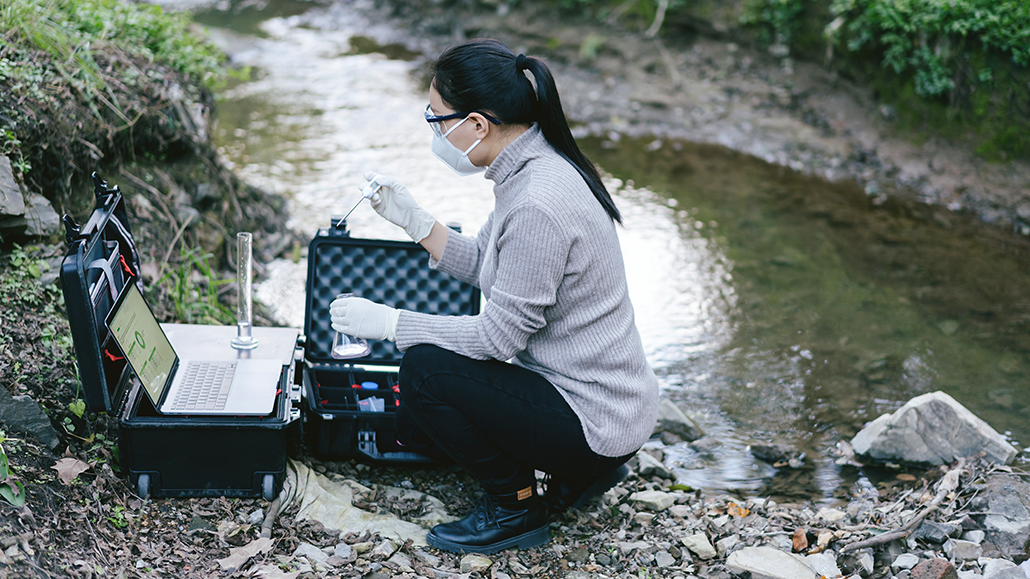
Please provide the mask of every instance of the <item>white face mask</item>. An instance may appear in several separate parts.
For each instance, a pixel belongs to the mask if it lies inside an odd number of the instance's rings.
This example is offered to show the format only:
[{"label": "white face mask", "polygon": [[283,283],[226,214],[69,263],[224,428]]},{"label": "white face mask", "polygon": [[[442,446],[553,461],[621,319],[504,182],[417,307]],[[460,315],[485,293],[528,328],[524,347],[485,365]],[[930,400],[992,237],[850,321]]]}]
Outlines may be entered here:
[{"label": "white face mask", "polygon": [[468,154],[482,141],[478,138],[467,150],[463,151],[459,149],[448,140],[447,136],[452,132],[462,123],[469,119],[466,117],[453,126],[445,133],[434,132],[432,147],[433,154],[446,165],[456,172],[460,176],[467,176],[479,173],[486,170],[486,167],[475,166],[468,158]]}]

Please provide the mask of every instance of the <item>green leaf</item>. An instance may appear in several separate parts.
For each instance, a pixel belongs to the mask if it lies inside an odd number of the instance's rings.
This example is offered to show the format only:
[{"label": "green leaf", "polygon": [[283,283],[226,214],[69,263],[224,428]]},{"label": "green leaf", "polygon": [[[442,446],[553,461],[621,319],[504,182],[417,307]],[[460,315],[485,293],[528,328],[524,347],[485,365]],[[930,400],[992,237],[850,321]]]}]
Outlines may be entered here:
[{"label": "green leaf", "polygon": [[0,481],[5,480],[9,474],[8,461],[5,453],[0,448]]},{"label": "green leaf", "polygon": [[26,496],[24,490],[24,486],[21,482],[15,481],[13,487],[9,484],[0,485],[0,497],[2,497],[15,507],[19,507],[24,505],[26,501]]},{"label": "green leaf", "polygon": [[695,489],[687,485],[678,483],[670,486],[669,490],[677,491],[676,490],[687,492],[693,492]]},{"label": "green leaf", "polygon": [[82,417],[84,413],[85,409],[85,402],[81,399],[77,399],[69,404],[69,410],[78,417]]}]

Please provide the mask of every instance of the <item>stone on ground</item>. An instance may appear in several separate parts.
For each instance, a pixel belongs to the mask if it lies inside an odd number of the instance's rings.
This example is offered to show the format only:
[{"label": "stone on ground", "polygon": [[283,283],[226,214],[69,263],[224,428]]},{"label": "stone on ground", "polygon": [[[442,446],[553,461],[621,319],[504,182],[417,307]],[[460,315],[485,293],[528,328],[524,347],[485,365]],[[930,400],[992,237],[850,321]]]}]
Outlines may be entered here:
[{"label": "stone on ground", "polygon": [[988,477],[986,488],[972,503],[973,510],[988,513],[982,519],[982,527],[987,539],[1004,553],[1023,553],[1026,545],[1030,538],[1030,485],[1011,475],[1001,474]]},{"label": "stone on ground", "polygon": [[867,456],[875,460],[897,461],[937,465],[948,464],[959,458],[974,456],[983,450],[991,461],[1003,464],[1011,462],[1017,451],[986,423],[945,393],[938,391],[915,397],[892,414],[884,414],[867,425],[852,439],[851,444],[857,454]]},{"label": "stone on ground", "polygon": [[474,554],[470,554],[463,557],[460,562],[460,573],[483,573],[487,571],[493,563],[493,561],[485,556]]},{"label": "stone on ground", "polygon": [[820,576],[815,570],[800,558],[771,547],[747,547],[731,553],[725,562],[730,571],[737,575],[741,575],[748,571],[752,579],[816,579]]},{"label": "stone on ground", "polygon": [[958,579],[958,575],[956,569],[948,560],[941,558],[932,558],[921,562],[911,569],[910,579]]},{"label": "stone on ground", "polygon": [[642,491],[634,493],[628,499],[635,503],[640,507],[650,511],[659,512],[663,511],[675,503],[676,499],[675,495],[661,491],[652,490],[648,491]]},{"label": "stone on ground", "polygon": [[983,579],[1026,579],[1027,576],[1023,569],[1012,562],[1005,559],[992,559],[983,566]]},{"label": "stone on ground", "polygon": [[702,438],[705,434],[701,427],[683,413],[673,402],[668,399],[663,399],[659,404],[657,421],[655,427],[654,432],[668,431],[681,437],[686,441],[689,442]]},{"label": "stone on ground", "polygon": [[697,533],[680,538],[683,545],[693,552],[701,559],[709,559],[717,556],[718,553],[704,533]]}]

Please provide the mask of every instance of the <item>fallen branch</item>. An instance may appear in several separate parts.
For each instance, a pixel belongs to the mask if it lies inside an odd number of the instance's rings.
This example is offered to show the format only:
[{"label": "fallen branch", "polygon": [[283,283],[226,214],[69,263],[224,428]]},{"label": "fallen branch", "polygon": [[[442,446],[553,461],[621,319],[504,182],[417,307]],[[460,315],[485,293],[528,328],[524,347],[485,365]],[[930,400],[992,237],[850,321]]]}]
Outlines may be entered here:
[{"label": "fallen branch", "polygon": [[281,504],[281,496],[277,496],[268,507],[268,510],[261,527],[260,538],[271,538],[271,532]]},{"label": "fallen branch", "polygon": [[958,488],[959,477],[964,465],[964,460],[960,459],[958,465],[949,471],[941,478],[936,495],[926,507],[899,529],[885,533],[846,545],[841,549],[841,553],[888,543],[895,540],[906,538],[915,530],[925,517],[935,510],[947,495]]}]

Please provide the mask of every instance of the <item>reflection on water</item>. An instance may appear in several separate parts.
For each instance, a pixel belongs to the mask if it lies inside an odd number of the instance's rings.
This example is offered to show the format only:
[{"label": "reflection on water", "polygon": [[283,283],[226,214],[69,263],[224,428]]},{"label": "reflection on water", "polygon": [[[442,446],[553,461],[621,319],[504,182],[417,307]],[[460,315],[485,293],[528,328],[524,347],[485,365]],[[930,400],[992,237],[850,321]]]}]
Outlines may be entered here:
[{"label": "reflection on water", "polygon": [[[841,488],[868,483],[870,474],[836,466],[825,452],[833,441],[850,438],[863,423],[923,392],[943,389],[1015,441],[1025,441],[1030,341],[1030,271],[1025,243],[935,210],[889,203],[876,207],[856,188],[805,178],[721,148],[685,143],[584,139],[584,151],[604,169],[626,222],[620,233],[639,329],[664,391],[712,435],[709,443],[672,446],[665,455],[682,483],[697,487],[830,500]],[[491,184],[480,176],[459,179],[430,154],[430,134],[421,115],[427,98],[410,77],[417,63],[407,51],[377,46],[370,31],[382,25],[337,4],[328,9],[264,21],[260,37],[214,33],[234,46],[236,61],[260,68],[255,80],[223,93],[215,133],[224,156],[247,181],[288,197],[293,228],[308,236],[356,203],[365,169],[396,175],[438,220],[462,222],[466,233],[474,233],[492,208]],[[279,322],[302,326],[305,265],[282,260],[267,265],[271,278],[257,287],[257,299],[276,307]],[[804,454],[802,469],[776,469],[752,457],[747,446],[758,441],[786,444]],[[363,205],[347,220],[354,236],[404,239],[404,234]]]}]

